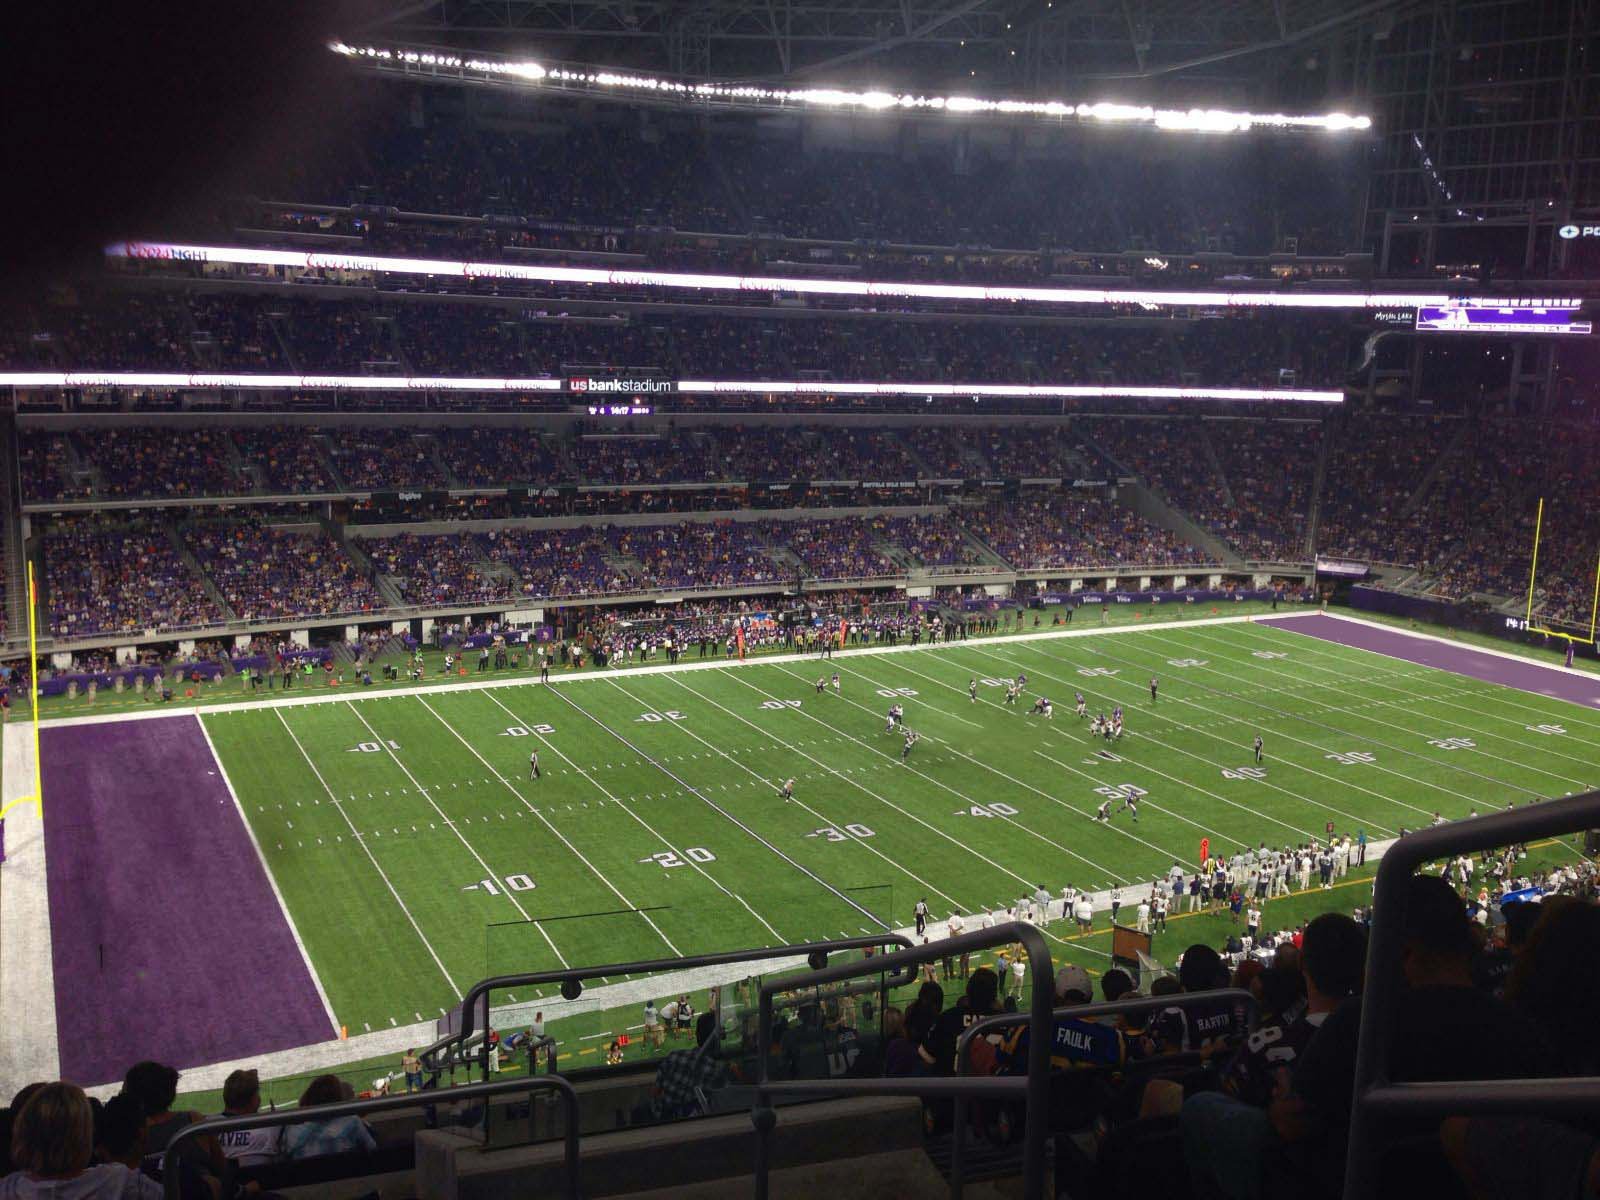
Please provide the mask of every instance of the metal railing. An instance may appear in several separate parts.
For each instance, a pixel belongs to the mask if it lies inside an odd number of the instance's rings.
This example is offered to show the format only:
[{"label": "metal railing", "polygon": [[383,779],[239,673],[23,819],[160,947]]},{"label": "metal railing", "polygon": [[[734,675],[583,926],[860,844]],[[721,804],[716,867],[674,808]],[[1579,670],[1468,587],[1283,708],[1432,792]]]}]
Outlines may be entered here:
[{"label": "metal railing", "polygon": [[[771,1136],[778,1117],[769,1100],[774,1096],[914,1096],[922,1099],[967,1097],[1025,1101],[1029,1118],[1024,1141],[1024,1200],[1042,1200],[1045,1192],[1045,1115],[1048,1103],[1048,1055],[1052,1016],[1054,971],[1043,935],[1032,924],[1012,922],[919,946],[911,946],[882,958],[835,965],[761,985],[758,1030],[758,1074],[752,1118],[757,1134],[755,1181],[756,1200],[767,1200],[770,1186]],[[769,1078],[773,995],[780,990],[814,986],[905,967],[909,974],[918,964],[1013,942],[1021,944],[1028,956],[1032,990],[1027,1020],[1031,1031],[1027,1075],[1010,1077],[901,1078],[773,1081]]]},{"label": "metal railing", "polygon": [[[536,1078],[521,1077],[422,1093],[415,1093],[245,1115],[208,1118],[185,1127],[172,1138],[165,1151],[164,1164],[176,1154],[181,1145],[197,1138],[231,1132],[320,1122],[349,1117],[361,1117],[386,1112],[481,1100],[514,1093],[529,1094],[530,1102],[533,1092],[554,1092],[560,1099],[565,1113],[564,1158],[569,1200],[581,1200],[582,1192],[579,1165],[579,1111],[576,1091],[565,1078],[549,1075]],[[182,1171],[163,1170],[163,1189],[166,1200],[178,1200],[181,1194]],[[298,1161],[315,1163],[315,1157]]]},{"label": "metal railing", "polygon": [[[564,995],[569,984],[577,984],[586,979],[647,974],[796,957],[809,959],[811,955],[891,945],[909,948],[913,945],[906,936],[887,931],[881,934],[704,955],[497,976],[481,980],[470,987],[461,1002],[461,1027],[422,1050],[418,1056],[429,1072],[439,1072],[468,1059],[459,1051],[475,1033],[474,1018],[481,1004],[487,1025],[487,997],[492,991],[550,983],[562,984]],[[477,1054],[484,1079],[490,1075],[490,1045],[483,1037]],[[897,987],[914,979],[913,974],[892,975],[886,986]],[[553,1050],[547,1059],[553,1072],[556,1061]],[[900,959],[898,955],[887,955],[881,960]],[[442,1054],[450,1061],[439,1061]]]},{"label": "metal railing", "polygon": [[[1251,993],[1243,989],[1228,988],[1158,997],[1143,997],[1052,1009],[1052,1035],[1054,1018],[1085,1019],[1106,1015],[1122,1015],[1145,1012],[1160,1012],[1212,1004],[1220,1000],[1245,1006],[1248,1022],[1258,1014],[1258,1003]],[[968,1049],[976,1037],[997,1029],[1011,1028],[1032,1019],[1019,1013],[1003,1013],[984,1018],[967,1027],[957,1038],[956,1073],[960,1078],[968,1060]],[[965,1095],[958,1094],[954,1099],[951,1159],[951,1200],[960,1200],[964,1188],[963,1173],[965,1150]],[[1034,1032],[1030,1029],[1030,1066]],[[1036,1117],[1030,1108],[1029,1118],[1030,1124]]]},{"label": "metal railing", "polygon": [[1345,1200],[1360,1200],[1378,1194],[1383,1120],[1397,1118],[1546,1113],[1592,1115],[1600,1105],[1600,1079],[1569,1079],[1396,1083],[1389,1076],[1392,1042],[1403,985],[1401,960],[1407,896],[1405,882],[1424,863],[1463,852],[1500,847],[1600,826],[1600,791],[1593,792],[1428,828],[1397,840],[1384,855],[1375,879],[1374,918],[1368,950],[1344,1188]]}]

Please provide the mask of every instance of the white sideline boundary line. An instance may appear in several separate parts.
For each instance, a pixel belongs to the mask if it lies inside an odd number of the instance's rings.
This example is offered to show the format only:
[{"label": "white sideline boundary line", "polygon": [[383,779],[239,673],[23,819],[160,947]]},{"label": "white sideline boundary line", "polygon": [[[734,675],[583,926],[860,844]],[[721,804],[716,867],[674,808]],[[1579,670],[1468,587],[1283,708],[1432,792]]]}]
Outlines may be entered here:
[{"label": "white sideline boundary line", "polygon": [[240,800],[203,720],[196,713],[195,720],[216,766],[220,778],[228,793],[239,821],[248,838],[277,903],[282,917],[293,939],[307,973],[313,983],[329,1023],[330,1033],[338,1034],[340,1026],[322,982],[312,963],[307,949],[253,828],[248,820]]},{"label": "white sideline boundary line", "polygon": [[[1586,671],[1569,671],[1564,667],[1542,662],[1526,656],[1469,643],[1465,643],[1434,634],[1408,630],[1383,623],[1339,613],[1319,611],[1315,613],[1255,614],[1238,619],[1245,622],[1256,623],[1269,618],[1276,621],[1286,616],[1293,618],[1318,615],[1411,639],[1433,642],[1457,650],[1487,655],[1555,674],[1567,680],[1576,677],[1588,679],[1597,689],[1597,702],[1600,702],[1600,674]],[[1496,684],[1581,708],[1591,707],[1561,696],[1528,689],[1512,684]],[[1389,653],[1360,646],[1349,647],[1396,661],[1425,666]],[[1432,668],[1472,679],[1477,677],[1443,668]]]},{"label": "white sideline boundary line", "polygon": [[[753,655],[743,660],[720,657],[700,661],[656,664],[613,671],[588,669],[580,673],[553,677],[550,684],[542,684],[533,676],[398,688],[372,693],[361,692],[359,684],[313,695],[187,706],[176,710],[164,709],[126,713],[106,713],[44,719],[45,728],[214,715],[319,704],[377,700],[516,687],[551,686],[666,673],[732,669],[820,661],[828,661],[815,652]],[[834,658],[937,651],[974,645],[1132,634],[1155,628],[1179,628],[1245,623],[1256,619],[1256,613],[1235,616],[1151,621],[1148,625],[1059,629],[912,645],[850,647],[834,650]],[[1311,613],[1294,613],[1286,616],[1307,616]]]},{"label": "white sideline boundary line", "polygon": [[[5,817],[7,861],[0,869],[0,1029],[0,1095],[8,1098],[28,1082],[60,1079],[59,1039],[49,907],[47,864],[42,812],[38,805],[20,804]],[[3,804],[9,804],[29,791],[34,778],[34,742],[30,722],[18,720],[5,725],[3,739]]]}]

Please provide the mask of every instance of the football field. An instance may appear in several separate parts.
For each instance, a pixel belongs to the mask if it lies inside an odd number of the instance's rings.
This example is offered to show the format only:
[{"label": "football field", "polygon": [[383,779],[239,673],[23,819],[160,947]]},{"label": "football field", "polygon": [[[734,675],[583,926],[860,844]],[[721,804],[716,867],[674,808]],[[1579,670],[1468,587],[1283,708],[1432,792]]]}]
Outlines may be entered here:
[{"label": "football field", "polygon": [[[1555,698],[1294,633],[1292,623],[1188,623],[1105,633],[1083,631],[809,659],[576,675],[538,683],[232,706],[200,717],[335,1019],[353,1035],[432,1019],[481,976],[856,935],[910,924],[913,903],[925,897],[936,919],[1008,906],[1033,890],[1143,885],[1178,861],[1191,868],[1204,837],[1216,853],[1362,831],[1373,841],[1446,819],[1600,785],[1600,712]],[[1125,736],[1107,744],[1073,716],[1073,692],[1084,692],[1091,712],[1125,708]],[[1104,952],[1051,926],[1053,955],[1104,966]],[[907,760],[884,715],[897,702],[920,737]],[[1019,704],[1004,704],[1006,681],[1027,676]],[[1028,713],[1038,696],[1054,701],[1053,721]],[[838,671],[842,687],[816,692],[817,677]],[[1103,799],[1112,799],[1110,822],[1091,819]],[[1259,768],[1251,751],[1257,733],[1266,749]],[[538,750],[541,778],[530,778],[530,751]],[[1120,805],[1133,793],[1138,819]]]}]

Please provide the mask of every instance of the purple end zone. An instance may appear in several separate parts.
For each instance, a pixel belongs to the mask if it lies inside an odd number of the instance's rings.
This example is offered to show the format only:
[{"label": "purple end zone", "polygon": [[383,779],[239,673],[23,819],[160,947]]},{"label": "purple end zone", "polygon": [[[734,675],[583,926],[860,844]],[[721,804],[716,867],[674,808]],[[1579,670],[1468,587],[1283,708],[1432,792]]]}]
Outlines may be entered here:
[{"label": "purple end zone", "polygon": [[1501,685],[1511,687],[1592,708],[1600,708],[1600,679],[1591,673],[1503,657],[1464,645],[1450,644],[1411,635],[1401,630],[1378,627],[1319,614],[1301,617],[1260,619],[1257,623]]},{"label": "purple end zone", "polygon": [[322,1003],[196,718],[175,718],[42,729],[44,812],[54,973],[62,1077],[87,1086],[116,1081],[136,1060],[153,1059],[182,1068],[289,1048],[334,1037]]}]

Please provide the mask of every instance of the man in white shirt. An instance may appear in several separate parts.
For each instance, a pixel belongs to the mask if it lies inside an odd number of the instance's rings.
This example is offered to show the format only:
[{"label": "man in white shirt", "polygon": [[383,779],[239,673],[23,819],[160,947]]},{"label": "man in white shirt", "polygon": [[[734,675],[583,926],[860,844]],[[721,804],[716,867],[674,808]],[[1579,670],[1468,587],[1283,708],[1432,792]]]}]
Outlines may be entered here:
[{"label": "man in white shirt", "polygon": [[1073,920],[1073,912],[1077,896],[1076,889],[1068,885],[1062,888],[1062,920]]},{"label": "man in white shirt", "polygon": [[1247,910],[1246,914],[1247,924],[1247,937],[1253,940],[1257,935],[1260,926],[1262,913],[1260,908],[1252,904]]},{"label": "man in white shirt", "polygon": [[[279,1145],[282,1132],[281,1128],[260,1128],[228,1132],[218,1135],[218,1143],[225,1158],[233,1160],[242,1168],[260,1166],[277,1161],[280,1156]],[[223,1089],[224,1116],[244,1116],[256,1113],[260,1108],[260,1094],[257,1070],[236,1070],[226,1078]]]},{"label": "man in white shirt", "polygon": [[1166,920],[1169,908],[1169,900],[1166,895],[1157,893],[1153,902],[1153,932],[1166,932]]},{"label": "man in white shirt", "polygon": [[660,1016],[665,1030],[671,1033],[675,1040],[677,1031],[680,1006],[676,999],[671,999],[660,1008]]},{"label": "man in white shirt", "polygon": [[1088,893],[1083,893],[1078,896],[1074,906],[1074,916],[1081,932],[1088,933],[1092,927],[1093,909],[1092,901]]},{"label": "man in white shirt", "polygon": [[1048,891],[1042,883],[1038,886],[1034,897],[1035,907],[1035,922],[1042,928],[1047,927],[1049,922],[1049,916],[1050,896]]},{"label": "man in white shirt", "polygon": [[1137,910],[1136,921],[1136,927],[1138,931],[1148,933],[1150,929],[1150,919],[1151,905],[1148,897],[1140,900]]},{"label": "man in white shirt", "polygon": [[[947,923],[947,937],[954,938],[964,932],[964,919],[957,913],[953,913]],[[954,959],[947,954],[944,959],[943,966],[946,980],[955,978],[957,967]],[[960,967],[961,977],[965,978],[968,970],[968,956],[964,953],[961,957]]]}]

